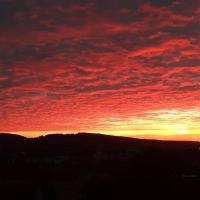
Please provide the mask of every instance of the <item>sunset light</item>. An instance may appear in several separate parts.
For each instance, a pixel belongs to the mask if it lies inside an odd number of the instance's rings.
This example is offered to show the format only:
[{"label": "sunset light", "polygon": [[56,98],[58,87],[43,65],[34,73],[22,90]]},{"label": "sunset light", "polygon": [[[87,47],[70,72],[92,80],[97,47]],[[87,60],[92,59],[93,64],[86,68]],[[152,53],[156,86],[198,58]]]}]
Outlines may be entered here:
[{"label": "sunset light", "polygon": [[159,1],[155,0],[143,1],[116,0],[102,1],[97,0],[93,1],[87,0],[79,1],[24,1],[18,5],[11,1],[2,3],[1,21],[0,46],[0,132],[18,133],[30,137],[51,133],[70,133],[87,132],[146,138],[188,140],[200,140],[200,55],[199,22],[200,16],[198,0],[191,1]]},{"label": "sunset light", "polygon": [[133,199],[138,200],[145,200],[149,199],[158,200],[180,199],[195,200],[200,194],[200,0],[0,0],[0,173],[0,199],[5,200],[123,200]]}]

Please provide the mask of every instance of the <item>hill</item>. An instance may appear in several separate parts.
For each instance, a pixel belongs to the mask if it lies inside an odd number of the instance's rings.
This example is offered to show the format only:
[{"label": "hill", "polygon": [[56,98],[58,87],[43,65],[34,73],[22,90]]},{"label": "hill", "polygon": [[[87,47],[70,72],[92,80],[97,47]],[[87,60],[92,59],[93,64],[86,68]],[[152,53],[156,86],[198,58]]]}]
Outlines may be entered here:
[{"label": "hill", "polygon": [[181,198],[193,199],[195,195],[199,195],[200,175],[200,153],[199,149],[200,143],[196,142],[182,142],[168,141],[146,140],[131,138],[110,136],[98,134],[83,133],[75,134],[56,134],[43,136],[36,138],[26,138],[21,136],[8,134],[0,134],[0,171],[4,173],[0,173],[0,192],[3,199],[9,200],[14,198],[23,200],[24,199],[34,200],[39,199],[56,199],[60,200],[69,199],[73,200],[108,199],[142,199],[151,198],[158,199]]}]

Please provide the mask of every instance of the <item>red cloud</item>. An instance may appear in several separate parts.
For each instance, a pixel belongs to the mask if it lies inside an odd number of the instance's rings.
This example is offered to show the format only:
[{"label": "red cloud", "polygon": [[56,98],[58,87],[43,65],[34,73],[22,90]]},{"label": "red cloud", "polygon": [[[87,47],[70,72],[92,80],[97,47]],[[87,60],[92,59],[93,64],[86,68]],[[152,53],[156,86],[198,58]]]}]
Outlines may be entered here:
[{"label": "red cloud", "polygon": [[[39,0],[37,4],[32,1],[26,1],[27,10],[22,7],[19,11],[12,10],[12,14],[0,25],[4,29],[0,34],[0,88],[1,118],[0,131],[64,130],[79,131],[102,130],[110,127],[104,126],[101,120],[115,118],[124,122],[130,118],[146,120],[148,111],[154,110],[187,109],[196,109],[199,105],[199,97],[200,93],[199,86],[200,65],[199,50],[199,36],[196,24],[198,23],[199,11],[198,6],[192,7],[177,2],[165,5],[141,1],[136,5],[118,2],[116,7],[113,0],[110,6],[105,3],[96,3],[87,1],[83,4],[79,3],[61,4],[55,1],[50,4],[43,4]],[[10,22],[15,22],[15,26],[11,26]]]}]

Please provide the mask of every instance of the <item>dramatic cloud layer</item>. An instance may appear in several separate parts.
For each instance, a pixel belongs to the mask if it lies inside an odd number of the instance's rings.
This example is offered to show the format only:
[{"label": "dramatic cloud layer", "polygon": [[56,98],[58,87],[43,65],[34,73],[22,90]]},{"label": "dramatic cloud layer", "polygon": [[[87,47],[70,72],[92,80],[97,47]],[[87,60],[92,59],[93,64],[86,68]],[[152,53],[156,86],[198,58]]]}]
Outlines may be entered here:
[{"label": "dramatic cloud layer", "polygon": [[91,131],[107,133],[132,135],[139,134],[145,135],[150,134],[200,134],[200,18],[200,1],[172,0],[50,0],[0,0],[0,7],[0,112],[0,131],[24,132],[29,131],[66,131],[70,132],[85,131]]}]

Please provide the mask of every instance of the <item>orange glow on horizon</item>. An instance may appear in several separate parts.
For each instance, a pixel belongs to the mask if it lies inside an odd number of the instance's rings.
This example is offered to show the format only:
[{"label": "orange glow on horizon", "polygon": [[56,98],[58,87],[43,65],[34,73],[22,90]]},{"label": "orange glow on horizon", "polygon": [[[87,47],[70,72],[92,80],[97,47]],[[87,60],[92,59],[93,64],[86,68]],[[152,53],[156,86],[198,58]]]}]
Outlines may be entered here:
[{"label": "orange glow on horizon", "polygon": [[[193,132],[189,134],[187,133],[181,134],[183,133],[178,134],[174,134],[170,133],[162,134],[162,132],[161,130],[159,134],[158,132],[155,134],[150,134],[155,131],[150,130],[152,131],[146,131],[146,133],[144,134],[137,134],[131,133],[131,131],[120,132],[116,131],[104,131],[100,132],[90,131],[85,131],[88,133],[98,133],[107,135],[118,136],[128,137],[132,138],[145,139],[166,140],[179,141],[199,141],[200,143],[200,130],[196,130],[192,131]],[[28,131],[24,132],[10,132],[8,133],[24,136],[28,138],[33,138],[50,134],[76,134],[79,132],[60,131]]]},{"label": "orange glow on horizon", "polygon": [[172,140],[185,140],[200,141],[200,124],[195,119],[200,115],[200,111],[198,109],[194,110],[163,110],[151,111],[147,113],[145,117],[139,118],[135,117],[123,118],[109,117],[111,118],[101,118],[97,128],[89,129],[81,129],[80,127],[76,129],[64,130],[66,129],[60,130],[48,130],[42,131],[38,130],[32,131],[29,130],[25,131],[10,131],[10,133],[14,133],[28,137],[37,137],[42,135],[58,133],[63,133],[61,134],[70,133],[75,134],[79,132],[98,133],[119,136],[131,137],[147,139]]}]

